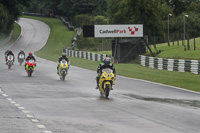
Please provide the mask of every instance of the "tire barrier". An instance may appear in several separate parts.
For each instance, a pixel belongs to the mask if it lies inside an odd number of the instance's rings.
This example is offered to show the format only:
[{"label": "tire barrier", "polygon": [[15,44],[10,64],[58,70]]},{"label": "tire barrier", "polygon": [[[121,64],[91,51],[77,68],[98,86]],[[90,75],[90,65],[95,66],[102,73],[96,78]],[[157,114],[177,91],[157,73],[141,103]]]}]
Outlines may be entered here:
[{"label": "tire barrier", "polygon": [[147,56],[139,55],[139,60],[141,65],[143,66],[147,66],[149,67],[158,69],[163,70],[173,71],[186,72],[190,72],[195,74],[199,74],[200,72],[200,60],[191,60],[175,59],[168,59],[152,57]]},{"label": "tire barrier", "polygon": [[[103,59],[107,57],[111,57],[111,56],[104,54],[98,54],[85,51],[79,51],[73,50],[65,49],[66,53],[67,56],[72,57],[77,57],[90,60],[95,61],[103,61]],[[112,58],[111,59],[112,61]]]}]

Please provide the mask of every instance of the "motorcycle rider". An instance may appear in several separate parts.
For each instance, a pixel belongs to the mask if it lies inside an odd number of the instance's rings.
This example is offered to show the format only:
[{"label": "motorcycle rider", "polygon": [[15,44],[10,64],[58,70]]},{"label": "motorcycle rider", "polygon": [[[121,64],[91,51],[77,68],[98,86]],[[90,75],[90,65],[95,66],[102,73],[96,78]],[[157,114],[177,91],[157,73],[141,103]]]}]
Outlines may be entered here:
[{"label": "motorcycle rider", "polygon": [[23,54],[25,58],[25,53],[22,48],[18,54],[18,58],[19,60],[19,55]]},{"label": "motorcycle rider", "polygon": [[6,50],[4,54],[5,58],[5,62],[6,61],[8,52],[10,51],[8,50]]},{"label": "motorcycle rider", "polygon": [[[58,71],[60,64],[60,62],[63,60],[67,61],[67,62],[69,66],[69,60],[66,55],[67,54],[63,52],[62,55],[63,56],[60,56],[57,62],[57,74],[59,74],[59,69]],[[69,70],[69,67],[68,68]]]},{"label": "motorcycle rider", "polygon": [[5,57],[6,63],[7,65],[7,57],[10,55],[14,56],[13,57],[13,63],[15,60],[15,58],[13,53],[11,49],[7,50],[5,53]]},{"label": "motorcycle rider", "polygon": [[96,90],[97,89],[99,88],[99,80],[102,73],[102,70],[108,68],[112,69],[113,70],[113,74],[114,74],[116,78],[116,72],[114,66],[110,61],[110,59],[111,58],[107,57],[102,61],[104,62],[100,63],[97,69],[97,74],[98,74],[96,78],[97,84]]},{"label": "motorcycle rider", "polygon": [[[35,58],[32,54],[32,52],[29,52],[29,54],[26,58],[26,61],[24,67],[25,65],[25,71],[26,69],[26,63],[30,60],[32,60],[30,59],[34,60],[35,63],[36,59]],[[36,68],[36,63],[35,66]]]}]

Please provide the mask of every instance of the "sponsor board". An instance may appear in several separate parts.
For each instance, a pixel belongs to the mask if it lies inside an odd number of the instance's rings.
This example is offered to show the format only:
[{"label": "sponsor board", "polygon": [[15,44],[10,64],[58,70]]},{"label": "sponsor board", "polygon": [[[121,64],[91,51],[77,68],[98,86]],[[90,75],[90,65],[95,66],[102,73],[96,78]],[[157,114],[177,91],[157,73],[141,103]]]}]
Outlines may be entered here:
[{"label": "sponsor board", "polygon": [[94,37],[143,37],[143,25],[139,24],[141,25],[137,24],[139,25],[95,25],[94,30],[95,34]]}]

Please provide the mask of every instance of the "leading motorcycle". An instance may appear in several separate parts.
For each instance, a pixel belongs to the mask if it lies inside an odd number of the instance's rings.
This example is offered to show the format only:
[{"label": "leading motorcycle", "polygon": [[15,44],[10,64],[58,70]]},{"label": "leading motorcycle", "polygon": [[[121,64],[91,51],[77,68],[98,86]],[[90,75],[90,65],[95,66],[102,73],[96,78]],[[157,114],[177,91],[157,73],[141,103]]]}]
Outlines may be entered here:
[{"label": "leading motorcycle", "polygon": [[115,79],[115,75],[113,74],[113,70],[112,70],[108,68],[105,69],[104,70],[103,68],[102,73],[99,80],[99,90],[102,97],[104,94],[106,98],[108,98],[110,91],[111,89],[112,91],[112,87]]},{"label": "leading motorcycle", "polygon": [[66,60],[62,60],[60,63],[58,70],[58,75],[60,76],[60,80],[63,80],[64,82],[66,75],[67,77],[69,66],[69,65]]},{"label": "leading motorcycle", "polygon": [[6,65],[8,65],[8,69],[10,69],[13,64],[14,66],[14,59],[13,55],[8,55],[6,61]]},{"label": "leading motorcycle", "polygon": [[26,71],[29,77],[31,77],[36,65],[36,62],[33,60],[28,60],[26,63]]}]

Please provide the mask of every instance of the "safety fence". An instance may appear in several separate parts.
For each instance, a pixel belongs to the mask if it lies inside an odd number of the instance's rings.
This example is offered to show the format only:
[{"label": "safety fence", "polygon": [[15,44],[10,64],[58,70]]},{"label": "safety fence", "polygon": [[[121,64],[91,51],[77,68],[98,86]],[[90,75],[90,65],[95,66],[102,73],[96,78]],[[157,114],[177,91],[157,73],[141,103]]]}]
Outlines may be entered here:
[{"label": "safety fence", "polygon": [[196,74],[199,74],[200,72],[200,60],[192,60],[176,59],[168,59],[152,57],[140,55],[139,57],[140,63],[143,66],[148,66],[152,68],[156,68],[162,70],[164,69],[170,71],[189,72]]},{"label": "safety fence", "polygon": [[77,57],[90,60],[97,61],[104,61],[102,60],[108,56],[109,55],[103,54],[98,54],[90,52],[85,51],[81,51],[71,50],[66,49],[66,52],[67,56],[72,57]]}]

